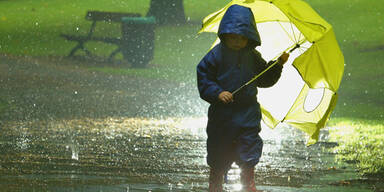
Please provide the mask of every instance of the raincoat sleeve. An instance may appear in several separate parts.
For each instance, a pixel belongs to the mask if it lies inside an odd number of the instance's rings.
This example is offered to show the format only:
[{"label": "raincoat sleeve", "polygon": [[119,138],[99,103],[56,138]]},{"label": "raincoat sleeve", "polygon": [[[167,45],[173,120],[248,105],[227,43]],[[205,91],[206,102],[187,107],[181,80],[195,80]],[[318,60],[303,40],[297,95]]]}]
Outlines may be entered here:
[{"label": "raincoat sleeve", "polygon": [[218,64],[215,60],[212,55],[212,53],[208,53],[200,62],[197,67],[197,78],[198,88],[200,95],[200,97],[206,101],[211,104],[215,103],[219,101],[218,96],[223,90],[217,83],[217,77],[216,79],[217,71],[217,64]]},{"label": "raincoat sleeve", "polygon": [[[262,75],[256,80],[256,86],[258,87],[265,88],[273,86],[279,79],[281,75],[282,69],[283,68],[282,65],[278,64],[276,64]],[[258,74],[263,71],[270,65],[274,63],[276,61],[271,61],[267,63],[261,56],[262,55],[258,52],[253,52],[255,53],[257,69],[257,74]]]}]

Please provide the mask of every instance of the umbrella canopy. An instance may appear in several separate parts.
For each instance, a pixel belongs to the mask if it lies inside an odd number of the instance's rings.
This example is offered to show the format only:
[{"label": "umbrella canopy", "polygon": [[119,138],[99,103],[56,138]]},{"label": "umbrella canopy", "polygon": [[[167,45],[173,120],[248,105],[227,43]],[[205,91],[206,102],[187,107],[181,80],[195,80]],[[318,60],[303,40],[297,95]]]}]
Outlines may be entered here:
[{"label": "umbrella canopy", "polygon": [[[289,63],[285,64],[281,79],[274,87],[266,89],[260,89],[258,99],[262,107],[263,120],[269,127],[273,128],[283,122],[300,129],[310,135],[308,144],[313,144],[318,140],[319,130],[324,127],[327,120],[336,104],[337,97],[337,93],[342,77],[344,69],[344,59],[337,42],[331,25],[323,19],[306,3],[300,0],[233,0],[220,10],[209,15],[203,20],[203,26],[200,32],[217,32],[221,20],[225,12],[231,5],[236,4],[251,8],[254,16],[261,40],[262,45],[256,48],[262,55],[265,60],[273,60],[280,56],[282,53],[297,47],[291,54]],[[220,41],[219,37],[214,43],[212,47]]]}]

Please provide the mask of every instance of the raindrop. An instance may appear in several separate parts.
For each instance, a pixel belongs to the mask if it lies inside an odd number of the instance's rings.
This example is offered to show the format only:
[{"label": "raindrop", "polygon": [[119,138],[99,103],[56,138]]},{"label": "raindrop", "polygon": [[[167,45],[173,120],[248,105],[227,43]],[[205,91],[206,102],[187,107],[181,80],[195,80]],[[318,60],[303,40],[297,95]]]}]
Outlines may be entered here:
[{"label": "raindrop", "polygon": [[346,106],[346,103],[344,101],[343,105]]},{"label": "raindrop", "polygon": [[76,30],[79,31],[79,27],[76,27]]},{"label": "raindrop", "polygon": [[238,183],[236,184],[234,184],[233,187],[235,191],[239,191],[242,190],[242,185]]},{"label": "raindrop", "polygon": [[177,40],[180,42],[182,42],[182,39]]},{"label": "raindrop", "polygon": [[79,158],[78,154],[79,152],[77,146],[75,144],[71,144],[68,146],[67,144],[66,148],[68,148],[66,149],[71,148],[72,154],[71,158],[74,160],[78,160]]},{"label": "raindrop", "polygon": [[37,22],[34,24],[37,26],[40,24]]},{"label": "raindrop", "polygon": [[76,150],[72,149],[72,159],[77,160],[79,159],[78,154],[78,152]]},{"label": "raindrop", "polygon": [[348,73],[348,76],[351,76],[351,73]]},{"label": "raindrop", "polygon": [[78,92],[76,91],[73,93],[78,94]]},{"label": "raindrop", "polygon": [[365,94],[369,93],[368,92],[368,90],[365,90]]}]

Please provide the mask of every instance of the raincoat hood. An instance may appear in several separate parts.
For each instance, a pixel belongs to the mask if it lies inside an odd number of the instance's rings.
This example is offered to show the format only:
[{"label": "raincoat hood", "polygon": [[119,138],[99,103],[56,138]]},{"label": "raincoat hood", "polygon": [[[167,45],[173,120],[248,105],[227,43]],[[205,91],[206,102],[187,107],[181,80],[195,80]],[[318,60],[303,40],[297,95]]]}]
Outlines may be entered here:
[{"label": "raincoat hood", "polygon": [[219,26],[218,35],[221,41],[223,41],[223,34],[230,33],[236,34],[244,36],[248,38],[248,43],[251,48],[254,48],[261,45],[259,34],[257,30],[256,25],[253,14],[250,8],[245,7],[238,5],[233,5],[228,8],[221,21]]}]

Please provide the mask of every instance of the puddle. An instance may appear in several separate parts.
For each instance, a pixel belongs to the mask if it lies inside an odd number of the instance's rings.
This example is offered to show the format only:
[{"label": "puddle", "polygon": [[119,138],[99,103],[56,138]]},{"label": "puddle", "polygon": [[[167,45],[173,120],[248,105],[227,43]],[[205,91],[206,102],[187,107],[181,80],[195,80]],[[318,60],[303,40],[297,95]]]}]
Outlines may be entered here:
[{"label": "puddle", "polygon": [[[108,118],[104,119],[76,119],[72,120],[11,122],[4,123],[0,137],[1,162],[0,171],[0,187],[9,191],[162,191],[206,191],[208,186],[208,168],[205,161],[206,152],[205,147],[205,126],[206,118],[175,118],[161,119],[129,118]],[[350,166],[337,164],[334,160],[334,155],[330,150],[336,143],[327,142],[327,130],[322,131],[320,142],[307,148],[305,135],[298,130],[288,127],[281,126],[274,130],[264,127],[260,134],[264,140],[264,149],[262,158],[256,169],[256,180],[258,188],[268,191],[368,191],[369,186],[349,184],[347,180],[359,178]],[[225,187],[229,191],[239,191],[239,169],[234,164],[228,175],[229,180]]]}]

